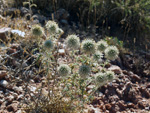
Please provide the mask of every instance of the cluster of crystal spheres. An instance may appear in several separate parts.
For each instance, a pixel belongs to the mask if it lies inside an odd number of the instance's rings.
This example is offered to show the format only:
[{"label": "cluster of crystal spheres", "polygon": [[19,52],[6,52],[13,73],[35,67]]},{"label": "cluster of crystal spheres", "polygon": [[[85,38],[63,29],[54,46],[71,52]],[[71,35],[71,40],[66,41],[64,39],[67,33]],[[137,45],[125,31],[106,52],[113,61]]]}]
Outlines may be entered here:
[{"label": "cluster of crystal spheres", "polygon": [[[67,37],[65,41],[65,42],[67,49],[72,50],[76,50],[80,48],[81,48],[82,53],[89,55],[91,55],[94,61],[99,61],[104,57],[108,60],[114,60],[118,58],[119,52],[118,48],[115,46],[109,46],[105,40],[101,40],[96,43],[94,40],[90,39],[86,39],[81,42],[80,43],[80,39],[77,35],[73,34],[68,36]],[[112,71],[108,71],[104,73],[100,72],[95,75],[96,81],[98,83],[102,83],[102,81],[112,81],[114,78],[114,74]],[[48,21],[45,27],[46,27],[46,30],[51,34],[62,34],[63,32],[63,30],[59,28],[58,24],[56,22],[52,21]],[[87,64],[82,64],[79,68],[79,72],[78,72],[81,78],[86,78],[91,74],[91,70],[90,66],[86,65]],[[71,74],[71,68],[66,64],[60,64],[60,65],[57,70],[58,70],[58,74],[63,77],[68,75]],[[31,30],[33,35],[39,37],[43,35],[44,33],[44,29],[39,25],[34,25]],[[54,44],[52,40],[49,39],[44,42],[44,47],[49,50],[51,50],[54,48]]]}]

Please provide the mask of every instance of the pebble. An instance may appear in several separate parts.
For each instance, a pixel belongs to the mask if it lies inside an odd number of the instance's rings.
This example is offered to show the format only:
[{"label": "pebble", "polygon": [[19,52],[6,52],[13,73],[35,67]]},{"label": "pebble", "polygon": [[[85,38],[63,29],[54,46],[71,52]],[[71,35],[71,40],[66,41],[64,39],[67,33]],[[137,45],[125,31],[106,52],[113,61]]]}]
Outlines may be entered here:
[{"label": "pebble", "polygon": [[37,88],[33,86],[29,86],[31,87],[27,87],[31,90],[29,91],[35,92]]},{"label": "pebble", "polygon": [[15,86],[12,88],[17,94],[21,94],[23,92],[23,88],[21,86],[19,87]]},{"label": "pebble", "polygon": [[113,65],[109,68],[107,69],[110,70],[114,72],[116,74],[121,74],[122,73],[122,69],[121,71],[120,67]]},{"label": "pebble", "polygon": [[134,108],[135,105],[132,103],[128,103],[127,106],[127,108]]},{"label": "pebble", "polygon": [[7,106],[6,108],[9,112],[13,111],[11,112],[16,112],[18,109],[18,101],[17,103],[13,103]]},{"label": "pebble", "polygon": [[0,71],[0,79],[3,79],[6,75],[7,77],[7,72],[5,71]]},{"label": "pebble", "polygon": [[0,86],[4,87],[5,88],[9,87],[8,86],[8,82],[5,80],[1,80],[0,82]]},{"label": "pebble", "polygon": [[23,99],[24,95],[20,94],[22,95],[19,95],[17,99],[18,101]]},{"label": "pebble", "polygon": [[144,102],[140,101],[138,103],[139,108],[144,109],[145,109],[146,106],[145,106]]},{"label": "pebble", "polygon": [[3,98],[1,99],[0,100],[0,104],[2,104],[3,103],[5,99]]},{"label": "pebble", "polygon": [[10,103],[12,103],[13,99],[14,101],[14,96],[10,95],[11,96],[6,97],[6,100]]},{"label": "pebble", "polygon": [[58,51],[59,55],[64,56],[65,54],[65,50],[63,49],[59,49]]}]

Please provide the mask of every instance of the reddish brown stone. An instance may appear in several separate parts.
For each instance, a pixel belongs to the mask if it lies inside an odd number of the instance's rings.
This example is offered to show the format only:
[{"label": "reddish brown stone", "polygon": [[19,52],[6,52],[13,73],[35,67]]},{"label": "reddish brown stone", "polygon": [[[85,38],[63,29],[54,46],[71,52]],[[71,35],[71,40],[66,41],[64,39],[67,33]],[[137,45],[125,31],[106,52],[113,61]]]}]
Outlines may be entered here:
[{"label": "reddish brown stone", "polygon": [[130,77],[131,77],[133,81],[139,81],[137,82],[141,81],[141,79],[138,75],[134,74],[131,74]]},{"label": "reddish brown stone", "polygon": [[105,107],[108,111],[109,110],[111,109],[111,105],[110,104],[106,104]]},{"label": "reddish brown stone", "polygon": [[148,90],[146,88],[142,87],[138,89],[142,92],[140,93],[147,98],[150,98],[150,94]]},{"label": "reddish brown stone", "polygon": [[150,88],[150,83],[148,83],[146,87],[146,88]]},{"label": "reddish brown stone", "polygon": [[118,103],[117,103],[121,110],[121,111],[125,110],[127,106],[124,104],[124,101],[118,101]]},{"label": "reddish brown stone", "polygon": [[134,108],[136,106],[132,103],[128,103],[127,106],[127,108]]},{"label": "reddish brown stone", "polygon": [[107,69],[110,70],[114,72],[116,74],[121,74],[122,73],[122,69],[121,71],[120,67],[113,65],[109,68]]},{"label": "reddish brown stone", "polygon": [[138,107],[142,109],[145,109],[146,105],[145,102],[141,101],[138,102]]},{"label": "reddish brown stone", "polygon": [[3,79],[6,75],[7,77],[7,72],[5,71],[0,71],[0,79]]},{"label": "reddish brown stone", "polygon": [[16,112],[18,109],[18,103],[11,103],[13,104],[8,105],[6,109],[10,112]]}]

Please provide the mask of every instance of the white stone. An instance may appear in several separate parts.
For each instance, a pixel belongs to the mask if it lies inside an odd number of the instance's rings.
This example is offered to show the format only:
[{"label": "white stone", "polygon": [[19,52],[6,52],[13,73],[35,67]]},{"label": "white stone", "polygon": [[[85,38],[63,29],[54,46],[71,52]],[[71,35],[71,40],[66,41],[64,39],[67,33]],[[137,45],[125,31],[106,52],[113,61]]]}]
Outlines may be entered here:
[{"label": "white stone", "polygon": [[59,49],[58,51],[59,55],[65,55],[65,50],[63,49]]},{"label": "white stone", "polygon": [[8,86],[8,82],[5,80],[1,80],[0,83],[0,85],[6,88]]},{"label": "white stone", "polygon": [[25,32],[23,32],[19,30],[11,30],[11,33],[16,34],[22,37],[25,37]]}]

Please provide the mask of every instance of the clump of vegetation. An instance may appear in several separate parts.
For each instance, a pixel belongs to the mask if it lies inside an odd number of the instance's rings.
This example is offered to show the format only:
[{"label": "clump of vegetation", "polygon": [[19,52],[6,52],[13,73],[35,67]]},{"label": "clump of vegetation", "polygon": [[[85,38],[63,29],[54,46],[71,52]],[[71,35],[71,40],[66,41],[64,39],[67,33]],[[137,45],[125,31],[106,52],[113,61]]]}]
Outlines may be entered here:
[{"label": "clump of vegetation", "polygon": [[[104,42],[105,52],[103,48],[103,53],[100,52],[98,48],[99,43],[98,41],[98,45],[94,40],[86,39],[80,42],[79,36],[74,35],[70,35],[66,38],[64,43],[67,45],[68,52],[71,52],[68,57],[66,57],[67,60],[71,59],[71,62],[59,63],[58,59],[62,57],[59,55],[59,51],[60,47],[58,43],[59,39],[62,35],[63,31],[58,35],[56,31],[61,28],[59,28],[56,22],[52,21],[47,21],[45,32],[48,32],[45,40],[34,39],[37,44],[43,44],[43,46],[37,46],[37,51],[38,49],[41,57],[37,57],[40,61],[42,63],[41,68],[45,69],[45,79],[42,81],[43,85],[38,89],[34,95],[35,98],[34,101],[31,100],[30,104],[25,107],[25,111],[30,112],[45,112],[47,113],[52,112],[56,113],[59,112],[63,112],[65,113],[74,111],[75,112],[83,112],[84,108],[84,104],[91,102],[91,97],[97,89],[103,85],[109,83],[107,82],[112,82],[116,75],[111,71],[107,70],[103,65],[103,72],[99,71],[93,74],[93,71],[98,68],[93,65],[97,62],[97,66],[102,65],[99,61],[105,56],[107,60],[104,63],[109,61],[114,60],[118,57],[119,53],[118,48],[114,46],[110,46],[103,40],[100,42]],[[44,29],[39,26],[32,26],[32,34],[40,37],[44,33]],[[87,92],[86,89],[91,83],[96,87],[92,89],[92,93]],[[42,92],[43,88],[47,89],[46,93]],[[32,38],[29,39],[32,40]]]},{"label": "clump of vegetation", "polygon": [[108,46],[110,47],[106,48],[105,52],[106,58],[110,60],[114,60],[118,57],[119,51],[117,48],[118,47],[112,46]]},{"label": "clump of vegetation", "polygon": [[80,45],[80,41],[79,37],[78,37],[75,35],[69,35],[66,39],[66,44],[68,48],[73,49],[78,49]]},{"label": "clump of vegetation", "polygon": [[43,28],[42,27],[38,25],[34,25],[33,27],[32,25],[32,34],[37,37],[41,37],[43,34]]},{"label": "clump of vegetation", "polygon": [[98,42],[97,45],[97,49],[102,52],[104,52],[104,51],[108,46],[107,42],[103,40],[102,40]]},{"label": "clump of vegetation", "polygon": [[90,39],[86,39],[84,40],[83,41],[81,47],[84,53],[89,54],[95,53],[96,48],[96,44],[95,41],[94,41]]}]

